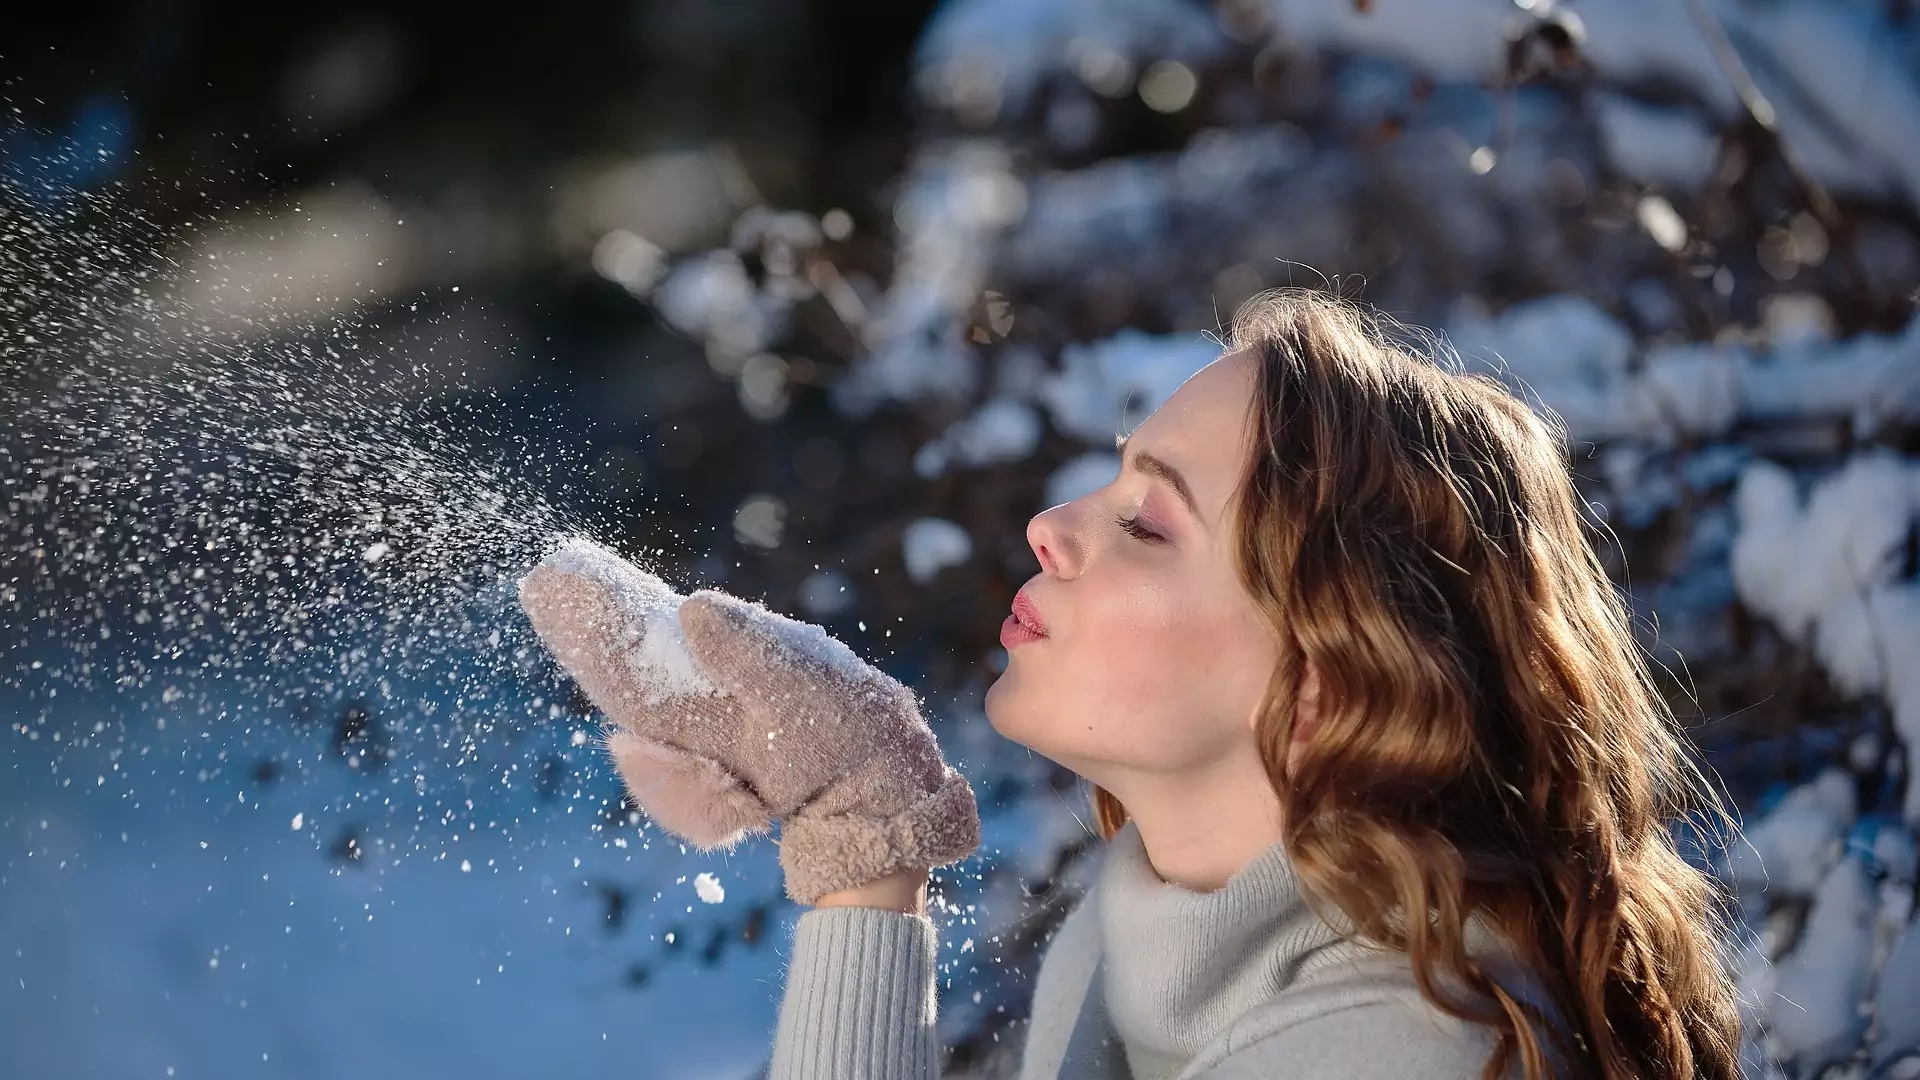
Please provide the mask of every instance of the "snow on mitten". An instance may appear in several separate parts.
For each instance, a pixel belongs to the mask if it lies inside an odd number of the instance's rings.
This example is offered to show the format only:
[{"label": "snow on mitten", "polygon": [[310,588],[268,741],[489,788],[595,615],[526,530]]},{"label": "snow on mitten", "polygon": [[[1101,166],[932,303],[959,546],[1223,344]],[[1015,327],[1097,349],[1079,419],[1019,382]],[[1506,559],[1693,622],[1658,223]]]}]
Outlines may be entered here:
[{"label": "snow on mitten", "polygon": [[964,777],[945,763],[910,689],[865,662],[822,630],[712,589],[681,600],[661,581],[593,544],[572,540],[521,581],[521,600],[540,636],[615,726],[606,743],[635,801],[665,829],[703,848],[729,846],[779,819],[781,857],[788,895],[801,904],[902,869],[926,869],[965,859],[980,843],[974,794]]},{"label": "snow on mitten", "polygon": [[544,644],[611,723],[604,740],[633,801],[667,831],[701,849],[731,848],[743,837],[768,830],[774,815],[753,790],[714,757],[715,748],[727,746],[748,721],[743,709],[700,671],[686,649],[675,614],[683,600],[660,580],[589,540],[569,540],[519,581],[519,601]]},{"label": "snow on mitten", "polygon": [[790,895],[803,902],[907,868],[929,869],[967,858],[981,842],[974,794],[964,776],[947,765],[910,689],[865,662],[818,626],[797,621],[716,590],[693,592],[678,612],[688,648],[702,669],[743,707],[750,720],[734,765],[781,819],[781,862]]}]

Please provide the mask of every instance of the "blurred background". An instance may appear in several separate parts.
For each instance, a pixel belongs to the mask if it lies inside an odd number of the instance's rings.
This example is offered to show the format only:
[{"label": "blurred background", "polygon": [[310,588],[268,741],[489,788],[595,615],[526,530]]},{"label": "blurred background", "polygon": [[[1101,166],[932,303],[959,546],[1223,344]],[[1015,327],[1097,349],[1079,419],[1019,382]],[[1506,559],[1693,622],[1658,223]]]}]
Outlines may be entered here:
[{"label": "blurred background", "polygon": [[1077,779],[992,733],[979,709],[1011,593],[1038,568],[1022,534],[1029,516],[1113,476],[1111,442],[1219,351],[1210,340],[1242,300],[1274,284],[1335,288],[1426,327],[1567,423],[1570,460],[1669,697],[1745,819],[1746,844],[1701,854],[1739,895],[1750,1076],[1920,1076],[1920,931],[1914,928],[1920,666],[1920,13],[1909,0],[963,0],[924,3],[596,1],[491,14],[443,5],[38,4],[0,39],[0,1026],[0,1073],[10,1077],[756,1076],[763,1073],[793,918],[768,843],[705,856],[676,845],[623,803],[588,706],[534,646],[511,599],[512,581],[563,534],[587,532],[688,588],[712,583],[820,623],[914,687],[983,805],[983,851],[935,877],[947,1076],[1013,1076],[1040,950],[1084,887],[1097,842]]}]

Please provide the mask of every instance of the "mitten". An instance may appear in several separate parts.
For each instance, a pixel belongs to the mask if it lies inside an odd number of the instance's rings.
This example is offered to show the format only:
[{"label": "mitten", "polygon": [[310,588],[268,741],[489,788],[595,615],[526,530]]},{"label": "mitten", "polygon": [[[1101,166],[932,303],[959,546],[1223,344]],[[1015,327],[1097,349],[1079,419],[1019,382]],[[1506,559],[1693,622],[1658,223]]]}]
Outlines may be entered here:
[{"label": "mitten", "polygon": [[980,844],[974,793],[963,776],[947,765],[911,691],[815,626],[709,588],[682,599],[659,579],[589,541],[566,543],[520,581],[520,600],[539,636],[610,722],[605,744],[634,801],[664,829],[704,850],[726,847],[780,822],[780,857],[789,896],[802,904],[902,869],[927,869],[964,859]]}]

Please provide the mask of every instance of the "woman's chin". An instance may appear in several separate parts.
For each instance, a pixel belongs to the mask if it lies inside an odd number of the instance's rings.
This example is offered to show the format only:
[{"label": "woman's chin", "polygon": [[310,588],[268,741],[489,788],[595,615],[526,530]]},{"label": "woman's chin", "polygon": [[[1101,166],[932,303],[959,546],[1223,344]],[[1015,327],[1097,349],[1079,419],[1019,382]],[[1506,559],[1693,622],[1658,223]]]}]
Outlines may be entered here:
[{"label": "woman's chin", "polygon": [[1004,697],[1003,684],[1007,678],[1003,671],[988,687],[983,697],[983,708],[990,723],[996,730],[1000,730],[998,715],[1000,711],[996,700]]},{"label": "woman's chin", "polygon": [[982,706],[990,725],[998,733],[1017,742],[1023,742],[1016,733],[1018,725],[1011,722],[1018,714],[1016,680],[1007,672],[1002,672],[988,688],[984,696]]},{"label": "woman's chin", "polygon": [[1058,737],[1057,718],[1047,715],[1047,710],[1034,708],[1031,701],[1022,700],[1023,694],[1018,682],[1004,675],[990,686],[983,699],[983,709],[990,725],[997,734],[1038,754],[1053,759],[1049,749],[1053,741]]}]

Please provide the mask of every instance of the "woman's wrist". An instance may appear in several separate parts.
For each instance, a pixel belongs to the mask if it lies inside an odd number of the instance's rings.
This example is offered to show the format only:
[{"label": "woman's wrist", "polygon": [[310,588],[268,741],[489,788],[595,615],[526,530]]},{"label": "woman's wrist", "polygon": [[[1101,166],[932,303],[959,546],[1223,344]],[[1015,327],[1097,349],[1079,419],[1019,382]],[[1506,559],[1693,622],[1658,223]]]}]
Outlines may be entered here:
[{"label": "woman's wrist", "polygon": [[812,905],[816,908],[839,907],[870,907],[896,911],[912,915],[925,915],[929,870],[910,868],[861,884],[821,895]]}]

